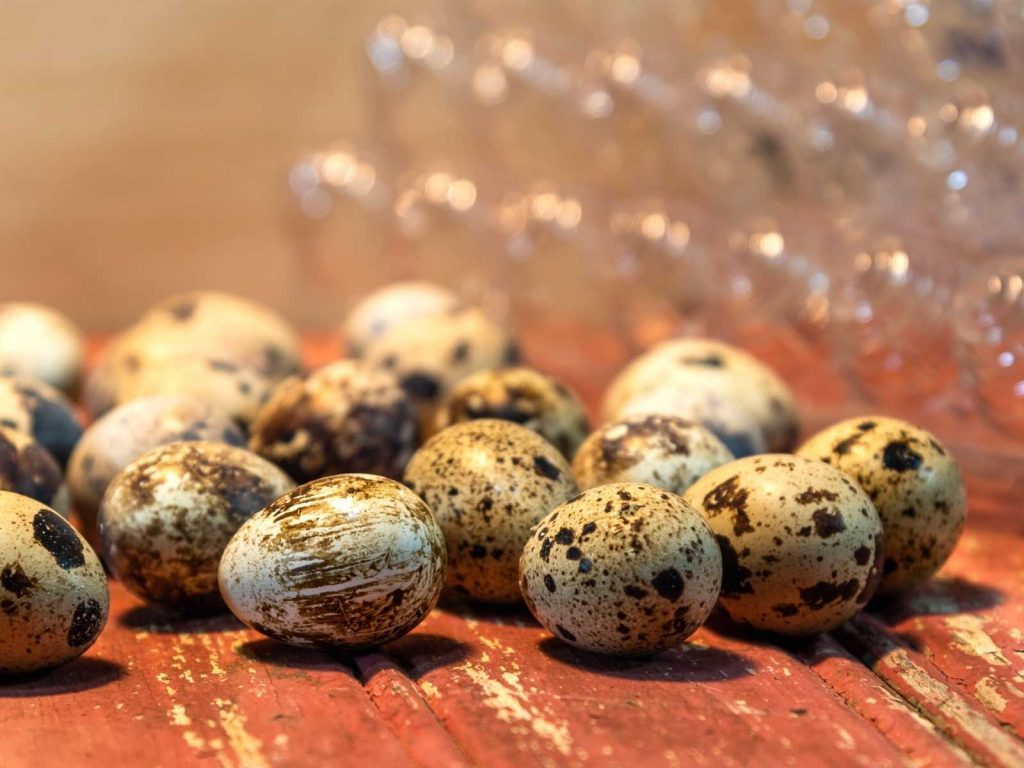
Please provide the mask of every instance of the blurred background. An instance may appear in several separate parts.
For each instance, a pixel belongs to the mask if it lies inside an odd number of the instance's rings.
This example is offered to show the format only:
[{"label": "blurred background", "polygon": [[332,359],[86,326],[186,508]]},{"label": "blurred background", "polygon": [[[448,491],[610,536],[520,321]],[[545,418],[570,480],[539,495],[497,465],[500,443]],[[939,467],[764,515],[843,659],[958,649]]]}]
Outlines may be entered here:
[{"label": "blurred background", "polygon": [[994,441],[1024,433],[1024,266],[1020,259],[1024,161],[1024,6],[1007,0],[739,0],[735,2],[523,2],[201,3],[182,0],[157,7],[115,1],[91,5],[6,3],[0,7],[0,98],[4,299],[35,300],[61,308],[89,330],[115,330],[162,296],[190,287],[228,290],[272,304],[304,329],[333,328],[356,296],[388,280],[415,277],[439,281],[513,319],[536,338],[600,339],[585,352],[613,367],[644,346],[679,333],[709,333],[740,344],[770,360],[801,394],[825,405],[916,412],[927,423],[983,417]]}]

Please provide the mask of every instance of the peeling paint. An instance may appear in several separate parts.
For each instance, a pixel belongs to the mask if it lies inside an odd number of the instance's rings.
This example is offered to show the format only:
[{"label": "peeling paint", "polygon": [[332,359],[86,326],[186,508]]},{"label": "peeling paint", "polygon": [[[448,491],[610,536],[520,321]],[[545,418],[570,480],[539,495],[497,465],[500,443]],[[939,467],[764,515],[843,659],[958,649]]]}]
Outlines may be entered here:
[{"label": "peeling paint", "polygon": [[988,664],[996,666],[1007,666],[1009,663],[1002,651],[985,630],[985,618],[968,614],[963,614],[947,618],[944,624],[953,631],[955,646],[964,653],[984,659]]}]

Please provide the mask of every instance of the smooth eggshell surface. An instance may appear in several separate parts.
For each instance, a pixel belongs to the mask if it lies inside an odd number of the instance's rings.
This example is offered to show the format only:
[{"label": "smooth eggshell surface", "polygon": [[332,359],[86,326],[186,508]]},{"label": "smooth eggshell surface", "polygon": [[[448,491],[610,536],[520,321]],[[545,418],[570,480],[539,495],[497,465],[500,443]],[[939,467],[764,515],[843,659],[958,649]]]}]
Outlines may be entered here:
[{"label": "smooth eggshell surface", "polygon": [[54,457],[61,466],[65,465],[83,430],[73,404],[62,392],[40,381],[19,377],[1,376],[0,381],[0,425],[28,434]]},{"label": "smooth eggshell surface", "polygon": [[429,317],[453,314],[460,306],[461,302],[456,294],[441,286],[421,281],[409,281],[386,285],[370,293],[354,306],[346,319],[342,333],[352,357],[360,357],[372,341],[398,325],[423,319]]},{"label": "smooth eggshell surface", "polygon": [[79,382],[85,358],[85,342],[82,333],[67,317],[45,306],[28,303],[0,303],[0,373],[36,379],[66,393],[71,393]]},{"label": "smooth eggshell surface", "polygon": [[56,511],[63,517],[67,518],[69,511],[69,496],[60,467],[51,455],[28,435],[5,427],[0,427],[0,489],[29,497]]}]

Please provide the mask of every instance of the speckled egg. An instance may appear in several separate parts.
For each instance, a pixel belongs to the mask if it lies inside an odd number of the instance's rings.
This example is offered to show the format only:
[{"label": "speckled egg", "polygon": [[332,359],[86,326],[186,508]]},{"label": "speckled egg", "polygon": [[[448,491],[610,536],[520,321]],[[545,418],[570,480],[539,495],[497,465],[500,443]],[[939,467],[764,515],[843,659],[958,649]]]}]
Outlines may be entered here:
[{"label": "speckled egg", "polygon": [[360,357],[365,349],[377,338],[397,326],[410,321],[418,321],[428,317],[448,315],[453,314],[461,305],[461,301],[455,293],[439,285],[421,281],[409,281],[390,284],[371,292],[353,307],[346,319],[342,332],[350,354],[354,357]]},{"label": "speckled egg", "polygon": [[558,638],[585,650],[620,655],[649,655],[677,645],[704,623],[715,605],[722,581],[722,558],[711,529],[699,512],[677,495],[647,484],[616,483],[593,488],[556,508],[540,522],[523,551],[520,564],[520,586],[528,607],[537,619]]},{"label": "speckled egg", "polygon": [[323,478],[294,489],[248,520],[230,542],[221,561],[219,583],[225,602],[240,620],[269,637],[297,646],[321,646],[343,651],[354,651],[390,642],[417,626],[437,603],[444,582],[446,557],[443,535],[427,505],[406,487],[392,480],[374,475],[347,474]]},{"label": "speckled egg", "polygon": [[69,511],[69,496],[60,467],[52,456],[27,434],[5,427],[0,427],[0,490],[16,493],[33,499],[53,509],[66,519]]},{"label": "speckled egg", "polygon": [[0,377],[0,425],[28,434],[54,457],[63,468],[83,431],[73,403],[58,390],[40,381],[21,377]]},{"label": "speckled egg", "polygon": [[807,441],[798,451],[798,455],[823,461],[851,476],[872,499],[883,524],[885,539],[885,554],[879,594],[890,594],[910,589],[924,582],[937,572],[952,552],[965,524],[967,509],[966,493],[958,465],[948,450],[930,433],[902,420],[878,416],[870,416],[848,420],[823,430]]},{"label": "speckled egg", "polygon": [[631,416],[654,413],[673,416],[703,425],[719,438],[736,458],[767,452],[767,447],[759,421],[741,404],[717,392],[713,381],[703,381],[703,386],[682,389],[672,384],[642,392],[621,404],[613,421]]},{"label": "speckled egg", "polygon": [[740,403],[758,422],[769,450],[784,451],[793,448],[799,432],[799,422],[792,392],[775,372],[743,350],[721,342],[707,339],[680,339],[659,344],[631,363],[617,376],[608,389],[603,406],[605,418],[614,418],[624,403],[645,392],[670,386],[681,391],[713,392],[724,398]]},{"label": "speckled egg", "polygon": [[881,576],[883,541],[881,521],[869,497],[844,474],[821,462],[785,454],[766,454],[740,459],[712,470],[690,487],[683,497],[704,514],[714,531],[722,552],[724,573],[719,604],[733,620],[755,628],[790,635],[805,635],[831,630],[859,612],[874,593]]},{"label": "speckled egg", "polygon": [[301,482],[339,473],[369,473],[399,479],[407,462],[419,444],[418,414],[412,401],[392,374],[354,361],[338,361],[321,368],[304,379],[290,378],[279,385],[251,426],[251,449],[279,465]]},{"label": "speckled egg", "polygon": [[0,374],[22,376],[42,381],[66,393],[72,392],[79,382],[85,358],[85,345],[82,333],[67,317],[48,307],[30,303],[0,303]]},{"label": "speckled egg", "polygon": [[733,456],[721,441],[703,426],[672,416],[657,414],[647,414],[629,417],[606,424],[589,436],[574,457],[572,467],[579,487],[585,489],[609,483],[646,483],[680,494],[708,471],[733,460]]},{"label": "speckled egg", "polygon": [[109,607],[109,595],[106,576],[98,557],[72,526],[53,510],[28,497],[0,490],[0,674],[22,674],[60,665],[80,656],[96,639],[106,623]]},{"label": "speckled egg", "polygon": [[421,412],[421,424],[427,432],[433,427],[436,407],[456,383],[477,371],[515,364],[519,358],[518,348],[513,337],[503,326],[491,319],[480,309],[470,308],[448,315],[430,316],[412,323],[400,324],[377,338],[365,349],[365,358],[370,365],[391,371],[398,377],[402,386],[414,399]]},{"label": "speckled egg", "polygon": [[448,550],[448,584],[455,592],[477,600],[496,603],[519,603],[518,572],[519,557],[534,525],[554,508],[576,494],[577,488],[569,465],[557,449],[534,432],[508,421],[484,419],[457,424],[433,436],[413,457],[406,470],[404,482],[427,502],[444,532]]},{"label": "speckled egg", "polygon": [[560,381],[530,368],[513,367],[478,372],[457,383],[438,411],[437,428],[442,429],[456,423],[484,418],[501,419],[517,423],[536,432],[552,444],[568,458],[572,457],[589,432],[589,425],[584,407],[578,396]]},{"label": "speckled egg", "polygon": [[114,575],[134,594],[145,600],[184,610],[205,610],[222,607],[217,584],[218,563],[226,545],[245,520],[295,485],[290,478],[275,466],[244,449],[220,443],[198,441],[173,443],[147,451],[113,479],[102,500],[98,517],[102,556]]},{"label": "speckled egg", "polygon": [[99,503],[113,478],[139,456],[155,447],[178,441],[219,441],[238,446],[246,446],[246,437],[238,426],[226,415],[190,396],[169,394],[150,396],[131,401],[112,410],[87,428],[71,456],[68,466],[67,481],[74,507],[86,532],[94,531]]}]

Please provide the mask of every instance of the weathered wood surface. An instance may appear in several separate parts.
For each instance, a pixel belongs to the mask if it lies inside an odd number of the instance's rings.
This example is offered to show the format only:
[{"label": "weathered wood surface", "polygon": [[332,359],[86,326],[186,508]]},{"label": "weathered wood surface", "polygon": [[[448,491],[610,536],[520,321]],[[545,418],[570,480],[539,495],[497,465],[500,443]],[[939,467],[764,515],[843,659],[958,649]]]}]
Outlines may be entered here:
[{"label": "weathered wood surface", "polygon": [[[50,674],[0,685],[0,718],[6,727],[0,747],[1,766],[309,766],[608,766],[747,765],[1024,766],[1024,517],[1011,498],[990,495],[986,486],[972,483],[971,516],[966,534],[940,578],[910,598],[871,606],[869,611],[834,634],[798,642],[747,635],[716,621],[681,648],[644,661],[607,660],[571,649],[550,636],[522,610],[497,611],[446,603],[410,635],[375,653],[348,658],[287,648],[259,636],[228,617],[179,620],[141,604],[112,583],[112,616],[106,632],[84,658]],[[592,401],[617,363],[619,350],[581,349],[592,365],[567,357],[554,361]],[[324,360],[334,348],[324,339],[310,346],[311,360]]]}]

